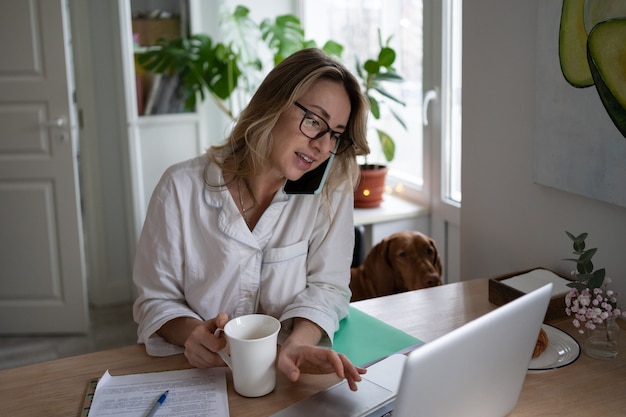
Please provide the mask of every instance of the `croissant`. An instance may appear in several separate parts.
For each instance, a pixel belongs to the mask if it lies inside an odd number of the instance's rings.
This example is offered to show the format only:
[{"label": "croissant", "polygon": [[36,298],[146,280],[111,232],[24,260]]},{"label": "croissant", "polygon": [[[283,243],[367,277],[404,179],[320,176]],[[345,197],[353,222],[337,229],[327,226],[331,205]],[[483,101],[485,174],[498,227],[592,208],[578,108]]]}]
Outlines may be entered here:
[{"label": "croissant", "polygon": [[547,347],[549,343],[549,339],[547,334],[543,328],[541,328],[538,337],[532,356],[532,358],[535,358],[539,356]]}]

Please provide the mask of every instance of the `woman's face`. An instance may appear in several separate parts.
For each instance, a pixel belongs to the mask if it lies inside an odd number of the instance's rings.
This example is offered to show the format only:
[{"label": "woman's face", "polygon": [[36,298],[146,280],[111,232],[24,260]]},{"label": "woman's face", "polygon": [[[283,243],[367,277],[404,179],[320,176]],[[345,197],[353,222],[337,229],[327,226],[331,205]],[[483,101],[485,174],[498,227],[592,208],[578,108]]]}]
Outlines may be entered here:
[{"label": "woman's face", "polygon": [[[298,105],[294,104],[284,113],[280,117],[272,131],[273,137],[273,148],[270,155],[271,174],[294,181],[300,178],[303,174],[316,168],[329,158],[336,142],[331,139],[331,135],[340,135],[347,127],[351,109],[349,97],[343,85],[335,81],[322,79],[316,82],[309,91],[297,100]],[[318,139],[310,139],[301,131],[300,126],[307,109],[309,111],[306,123],[322,120],[321,125],[327,124],[331,130]],[[308,129],[303,125],[305,132]]]}]

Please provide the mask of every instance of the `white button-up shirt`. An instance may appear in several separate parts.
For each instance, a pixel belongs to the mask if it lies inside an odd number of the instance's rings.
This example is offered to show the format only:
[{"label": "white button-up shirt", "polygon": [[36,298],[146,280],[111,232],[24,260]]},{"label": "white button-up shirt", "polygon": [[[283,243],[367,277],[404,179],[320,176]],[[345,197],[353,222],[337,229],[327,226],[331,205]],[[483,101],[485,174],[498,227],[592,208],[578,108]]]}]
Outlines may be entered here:
[{"label": "white button-up shirt", "polygon": [[301,317],[314,321],[326,334],[322,344],[330,344],[339,321],[348,314],[350,269],[354,242],[353,213],[353,195],[351,190],[331,193],[330,200],[325,203],[322,195],[286,195],[279,190],[252,232],[247,226],[229,192],[223,185],[221,170],[204,155],[173,166],[167,170],[154,190],[137,247],[133,275],[139,293],[134,308],[134,317],[138,324],[139,343],[146,343],[148,354],[159,355],[178,353],[181,349],[165,342],[154,333],[169,320],[184,316],[205,320],[213,318],[220,312],[226,312],[230,318],[253,313],[264,313],[278,318],[283,324],[282,339],[290,329],[293,317]]}]

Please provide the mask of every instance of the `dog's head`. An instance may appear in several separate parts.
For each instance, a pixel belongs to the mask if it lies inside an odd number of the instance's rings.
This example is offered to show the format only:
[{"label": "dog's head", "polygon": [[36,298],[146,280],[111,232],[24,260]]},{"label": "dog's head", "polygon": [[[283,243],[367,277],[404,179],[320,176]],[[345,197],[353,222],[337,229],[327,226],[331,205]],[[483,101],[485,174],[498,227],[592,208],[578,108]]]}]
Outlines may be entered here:
[{"label": "dog's head", "polygon": [[374,246],[365,259],[364,267],[371,270],[371,275],[377,276],[375,285],[383,293],[389,294],[441,285],[442,267],[439,252],[433,239],[419,232],[413,231],[404,231],[390,235]]}]

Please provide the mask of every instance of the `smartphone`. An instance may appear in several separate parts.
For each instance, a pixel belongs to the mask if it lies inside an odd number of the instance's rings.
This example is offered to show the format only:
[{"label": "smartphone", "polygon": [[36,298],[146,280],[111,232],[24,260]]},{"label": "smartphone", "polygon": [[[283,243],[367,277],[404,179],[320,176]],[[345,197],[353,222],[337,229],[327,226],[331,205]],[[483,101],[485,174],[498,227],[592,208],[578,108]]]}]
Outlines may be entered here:
[{"label": "smartphone", "polygon": [[330,170],[335,155],[331,153],[331,156],[317,168],[304,174],[301,178],[295,181],[287,180],[283,187],[283,192],[286,194],[317,194],[321,192],[325,183],[327,175]]}]

